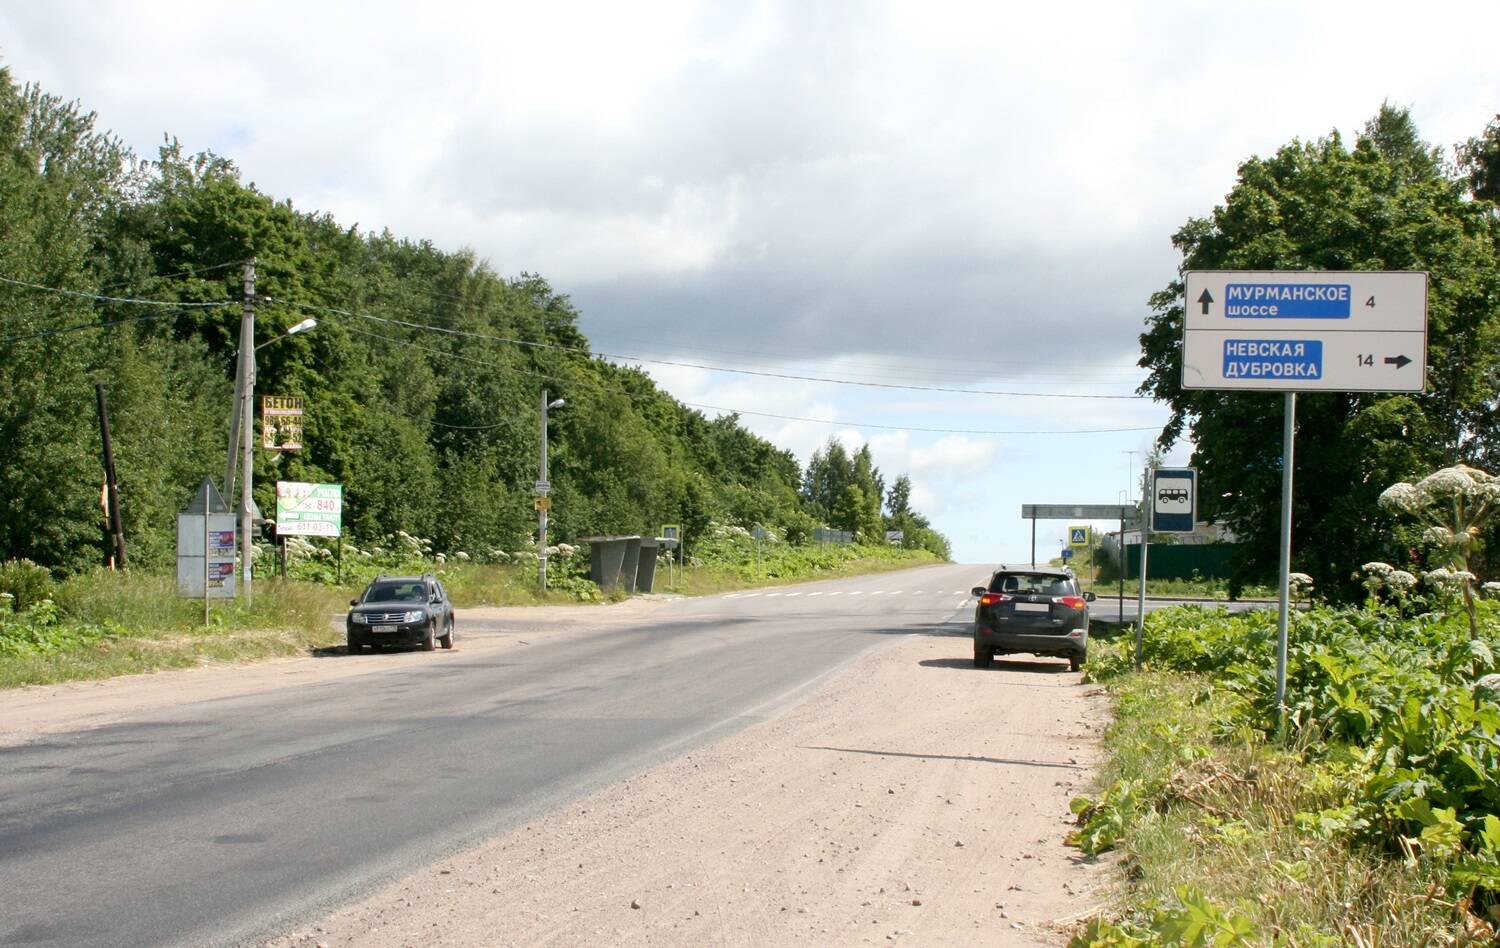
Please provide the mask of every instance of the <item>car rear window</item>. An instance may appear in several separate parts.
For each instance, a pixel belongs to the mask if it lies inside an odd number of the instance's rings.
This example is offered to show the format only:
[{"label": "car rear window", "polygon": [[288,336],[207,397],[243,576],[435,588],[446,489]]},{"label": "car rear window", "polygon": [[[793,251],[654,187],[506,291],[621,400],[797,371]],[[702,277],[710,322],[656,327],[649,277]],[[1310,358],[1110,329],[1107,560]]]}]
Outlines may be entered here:
[{"label": "car rear window", "polygon": [[1038,595],[1059,596],[1075,594],[1071,579],[1052,574],[1013,573],[995,574],[989,586],[991,592],[1011,593],[1025,595]]}]

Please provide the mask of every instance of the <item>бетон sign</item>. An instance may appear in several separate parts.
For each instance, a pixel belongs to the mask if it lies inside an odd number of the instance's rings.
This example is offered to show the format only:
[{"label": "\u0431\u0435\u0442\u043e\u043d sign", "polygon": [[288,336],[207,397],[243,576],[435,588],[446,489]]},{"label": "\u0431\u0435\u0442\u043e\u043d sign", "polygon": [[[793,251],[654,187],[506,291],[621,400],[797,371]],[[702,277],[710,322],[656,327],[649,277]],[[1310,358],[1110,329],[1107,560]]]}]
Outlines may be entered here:
[{"label": "\u0431\u0435\u0442\u043e\u043d sign", "polygon": [[1425,380],[1427,274],[1418,272],[1291,272],[1195,271],[1186,274],[1186,310],[1182,384],[1186,389],[1254,389],[1284,391],[1422,391]]}]

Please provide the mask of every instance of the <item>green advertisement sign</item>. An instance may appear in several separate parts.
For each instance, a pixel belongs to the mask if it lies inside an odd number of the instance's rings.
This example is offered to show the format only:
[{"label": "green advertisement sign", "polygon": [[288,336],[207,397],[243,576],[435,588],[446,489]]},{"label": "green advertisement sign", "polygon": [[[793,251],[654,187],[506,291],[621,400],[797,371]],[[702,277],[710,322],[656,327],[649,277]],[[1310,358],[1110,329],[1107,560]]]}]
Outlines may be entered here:
[{"label": "green advertisement sign", "polygon": [[277,481],[276,521],[278,535],[337,537],[341,535],[342,504],[342,485]]}]

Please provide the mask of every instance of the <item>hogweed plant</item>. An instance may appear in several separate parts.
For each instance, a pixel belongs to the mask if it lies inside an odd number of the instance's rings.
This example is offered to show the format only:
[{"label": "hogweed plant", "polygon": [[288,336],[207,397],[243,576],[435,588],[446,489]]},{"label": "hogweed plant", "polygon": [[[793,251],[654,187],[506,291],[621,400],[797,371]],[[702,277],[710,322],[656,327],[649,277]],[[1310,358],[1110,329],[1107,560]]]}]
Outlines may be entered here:
[{"label": "hogweed plant", "polygon": [[1444,591],[1455,591],[1460,594],[1468,617],[1471,641],[1479,638],[1476,598],[1476,578],[1469,568],[1469,561],[1482,530],[1500,506],[1500,477],[1461,464],[1439,470],[1415,483],[1397,483],[1384,491],[1378,500],[1384,509],[1413,518],[1427,526],[1421,540],[1433,550],[1437,567],[1423,575],[1424,581]]}]

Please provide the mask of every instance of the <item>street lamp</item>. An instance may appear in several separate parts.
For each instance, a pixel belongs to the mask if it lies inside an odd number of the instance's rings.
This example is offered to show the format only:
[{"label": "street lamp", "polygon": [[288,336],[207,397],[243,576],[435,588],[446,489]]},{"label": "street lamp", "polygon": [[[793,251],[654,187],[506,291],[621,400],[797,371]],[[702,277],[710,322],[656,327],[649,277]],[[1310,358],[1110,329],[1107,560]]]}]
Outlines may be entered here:
[{"label": "street lamp", "polygon": [[538,534],[539,588],[544,594],[547,589],[547,551],[548,501],[543,499],[550,496],[550,484],[548,472],[548,414],[550,409],[559,408],[567,403],[561,398],[549,401],[547,389],[541,391],[540,432],[540,454],[539,477],[536,486],[538,497]]},{"label": "street lamp", "polygon": [[310,317],[299,322],[277,337],[255,346],[257,352],[274,343],[293,335],[313,329],[318,325],[317,319]]}]

